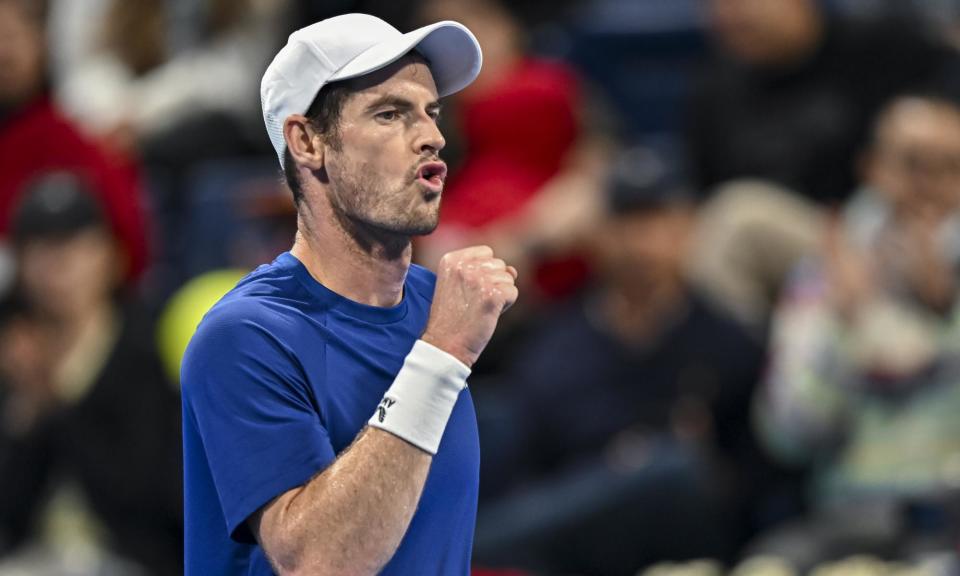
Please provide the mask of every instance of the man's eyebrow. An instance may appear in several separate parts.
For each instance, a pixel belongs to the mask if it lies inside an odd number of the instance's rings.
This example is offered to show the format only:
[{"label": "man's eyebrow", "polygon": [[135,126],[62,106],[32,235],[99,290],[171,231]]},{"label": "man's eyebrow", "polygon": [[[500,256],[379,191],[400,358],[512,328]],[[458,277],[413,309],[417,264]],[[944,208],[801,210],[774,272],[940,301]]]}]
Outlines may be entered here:
[{"label": "man's eyebrow", "polygon": [[[366,106],[366,111],[371,112],[379,108],[386,106],[392,106],[404,110],[409,110],[414,108],[414,104],[409,100],[398,96],[390,95],[383,95]],[[426,109],[432,111],[439,111],[441,107],[441,103],[436,100],[426,104]]]}]

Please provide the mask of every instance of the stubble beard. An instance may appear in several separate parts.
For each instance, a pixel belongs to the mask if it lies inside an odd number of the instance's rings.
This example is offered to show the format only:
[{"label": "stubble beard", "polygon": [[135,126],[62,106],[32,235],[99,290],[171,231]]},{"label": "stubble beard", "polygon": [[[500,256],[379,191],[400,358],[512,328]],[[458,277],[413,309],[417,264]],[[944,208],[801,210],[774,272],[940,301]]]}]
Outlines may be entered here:
[{"label": "stubble beard", "polygon": [[[429,200],[422,198],[422,192],[416,182],[416,165],[410,169],[396,189],[388,190],[373,172],[361,166],[345,172],[335,191],[331,191],[330,198],[332,211],[339,225],[353,240],[360,249],[369,254],[381,248],[388,259],[398,258],[409,245],[412,236],[425,235],[435,231],[439,221],[439,198]],[[436,202],[436,206],[410,206],[410,202],[417,204],[424,202]]]}]

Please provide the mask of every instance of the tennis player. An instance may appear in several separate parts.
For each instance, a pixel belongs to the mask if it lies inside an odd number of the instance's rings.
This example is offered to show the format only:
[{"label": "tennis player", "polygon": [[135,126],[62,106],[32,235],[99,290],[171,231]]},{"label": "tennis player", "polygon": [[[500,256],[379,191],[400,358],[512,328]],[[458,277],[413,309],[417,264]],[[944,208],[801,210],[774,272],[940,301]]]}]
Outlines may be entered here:
[{"label": "tennis player", "polygon": [[351,14],[322,21],[293,33],[265,72],[261,88],[264,120],[298,207],[298,232],[292,248],[248,275],[204,317],[188,349],[182,367],[185,483],[186,574],[196,576],[290,574],[367,574],[468,575],[478,492],[479,447],[475,413],[466,383],[471,367],[490,339],[501,314],[517,299],[516,272],[486,247],[472,247],[444,255],[435,275],[411,263],[411,237],[429,233],[437,226],[446,167],[438,156],[445,142],[436,124],[441,98],[470,84],[481,69],[481,50],[474,36],[458,22],[441,22],[404,34],[371,15]]}]

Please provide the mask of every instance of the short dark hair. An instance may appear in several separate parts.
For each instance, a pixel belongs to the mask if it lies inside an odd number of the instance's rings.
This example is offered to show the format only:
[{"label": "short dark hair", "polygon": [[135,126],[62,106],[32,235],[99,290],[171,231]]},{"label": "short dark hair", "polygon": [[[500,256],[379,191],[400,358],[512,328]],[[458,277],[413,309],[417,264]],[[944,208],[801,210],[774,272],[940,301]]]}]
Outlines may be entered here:
[{"label": "short dark hair", "polygon": [[[340,144],[339,131],[339,123],[344,103],[355,90],[349,82],[341,81],[324,85],[318,93],[309,107],[305,115],[312,126],[323,135],[332,148],[339,149]],[[285,146],[283,168],[285,180],[293,195],[295,204],[298,208],[303,197],[302,188],[296,164],[288,147]]]}]

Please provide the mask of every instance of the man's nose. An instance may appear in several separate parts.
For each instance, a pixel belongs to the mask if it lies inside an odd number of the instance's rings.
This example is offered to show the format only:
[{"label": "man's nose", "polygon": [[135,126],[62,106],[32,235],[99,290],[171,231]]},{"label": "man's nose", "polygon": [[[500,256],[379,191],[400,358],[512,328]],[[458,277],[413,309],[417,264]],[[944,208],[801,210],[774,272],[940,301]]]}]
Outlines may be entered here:
[{"label": "man's nose", "polygon": [[418,136],[416,144],[416,151],[418,154],[431,153],[437,153],[445,147],[445,140],[435,120],[430,117],[426,117],[428,118],[420,123],[422,127]]}]

